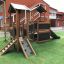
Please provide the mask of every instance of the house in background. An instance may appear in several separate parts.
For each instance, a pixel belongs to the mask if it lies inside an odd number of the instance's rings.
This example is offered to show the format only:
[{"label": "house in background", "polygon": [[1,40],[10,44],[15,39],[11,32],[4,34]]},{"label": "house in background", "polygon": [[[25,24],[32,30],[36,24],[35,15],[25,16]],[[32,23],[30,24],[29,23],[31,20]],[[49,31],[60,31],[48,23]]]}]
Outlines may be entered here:
[{"label": "house in background", "polygon": [[64,23],[64,12],[58,12],[58,10],[54,8],[50,7],[49,14],[50,14],[49,17],[51,25],[51,27],[62,27]]},{"label": "house in background", "polygon": [[50,18],[51,27],[56,27],[57,26],[56,17],[57,11],[58,13],[57,9],[50,7],[49,12],[49,20]]},{"label": "house in background", "polygon": [[57,12],[57,26],[60,27],[64,26],[64,12]]}]

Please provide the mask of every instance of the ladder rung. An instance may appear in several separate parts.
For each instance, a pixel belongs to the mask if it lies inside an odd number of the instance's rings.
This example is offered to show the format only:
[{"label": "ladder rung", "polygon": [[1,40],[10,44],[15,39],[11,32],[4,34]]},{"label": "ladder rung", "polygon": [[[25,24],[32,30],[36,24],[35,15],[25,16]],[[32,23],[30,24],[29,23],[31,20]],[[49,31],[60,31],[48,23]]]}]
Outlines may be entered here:
[{"label": "ladder rung", "polygon": [[9,47],[10,47],[10,45],[6,46]]},{"label": "ladder rung", "polygon": [[5,50],[9,49],[7,48],[6,46]]},{"label": "ladder rung", "polygon": [[11,46],[13,43],[10,43]]},{"label": "ladder rung", "polygon": [[14,40],[7,45],[4,47],[6,48],[4,48],[0,51],[0,55],[4,54],[14,43],[17,39]]},{"label": "ladder rung", "polygon": [[2,52],[5,52],[5,50],[2,50]]}]

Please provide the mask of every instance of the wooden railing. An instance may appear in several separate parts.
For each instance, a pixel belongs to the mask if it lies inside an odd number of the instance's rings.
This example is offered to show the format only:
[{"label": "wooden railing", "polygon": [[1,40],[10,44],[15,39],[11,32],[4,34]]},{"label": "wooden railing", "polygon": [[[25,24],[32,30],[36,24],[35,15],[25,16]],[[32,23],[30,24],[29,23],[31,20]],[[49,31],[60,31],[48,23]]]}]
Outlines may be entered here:
[{"label": "wooden railing", "polygon": [[[36,12],[35,14],[31,16],[31,20],[34,21],[40,17],[39,14],[39,12]],[[20,22],[25,21],[25,17],[24,17],[22,18],[21,18]],[[30,20],[29,19],[29,21],[30,21]]]}]

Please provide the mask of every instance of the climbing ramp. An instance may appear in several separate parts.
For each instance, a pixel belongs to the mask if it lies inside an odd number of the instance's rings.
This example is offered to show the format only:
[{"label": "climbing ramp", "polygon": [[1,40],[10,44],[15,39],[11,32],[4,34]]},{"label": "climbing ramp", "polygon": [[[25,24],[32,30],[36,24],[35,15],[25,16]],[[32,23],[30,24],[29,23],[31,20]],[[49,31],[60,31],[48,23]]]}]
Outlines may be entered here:
[{"label": "climbing ramp", "polygon": [[61,38],[57,35],[51,30],[50,29],[52,39],[59,39]]},{"label": "climbing ramp", "polygon": [[10,47],[16,42],[16,39],[10,42],[0,51],[0,55],[2,55],[7,52]]},{"label": "climbing ramp", "polygon": [[30,56],[32,54],[36,55],[36,54],[30,43],[28,39],[24,39],[21,37],[19,37],[19,39],[20,45],[26,58],[28,58],[28,56]]}]

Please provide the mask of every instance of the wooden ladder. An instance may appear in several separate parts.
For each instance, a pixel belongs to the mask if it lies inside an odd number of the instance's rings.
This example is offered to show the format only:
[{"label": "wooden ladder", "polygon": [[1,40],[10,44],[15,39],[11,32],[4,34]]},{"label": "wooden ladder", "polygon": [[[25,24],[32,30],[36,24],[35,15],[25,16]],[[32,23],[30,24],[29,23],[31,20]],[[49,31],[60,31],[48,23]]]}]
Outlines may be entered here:
[{"label": "wooden ladder", "polygon": [[3,55],[5,52],[6,54],[6,52],[16,41],[16,39],[14,40],[9,43],[0,51],[0,55]]}]

